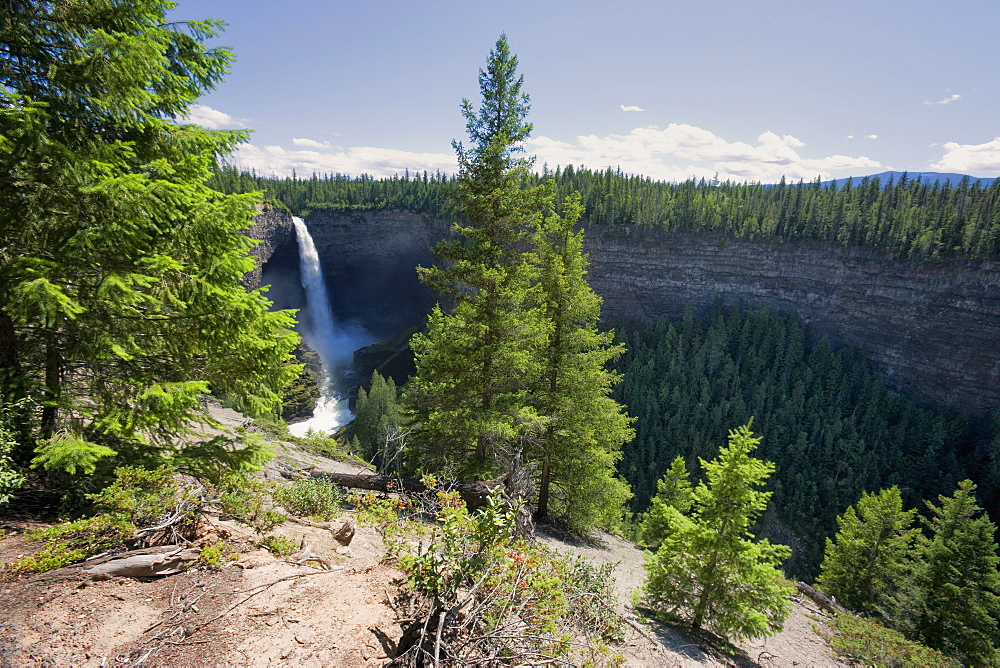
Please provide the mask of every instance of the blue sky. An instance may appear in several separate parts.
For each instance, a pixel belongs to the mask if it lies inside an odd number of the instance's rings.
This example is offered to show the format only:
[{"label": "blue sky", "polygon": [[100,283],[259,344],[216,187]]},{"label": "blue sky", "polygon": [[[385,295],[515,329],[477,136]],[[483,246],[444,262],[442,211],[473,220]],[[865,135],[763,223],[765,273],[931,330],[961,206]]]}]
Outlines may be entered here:
[{"label": "blue sky", "polygon": [[506,32],[532,100],[533,135],[526,148],[540,167],[573,164],[599,169],[609,166],[665,180],[718,175],[722,179],[765,181],[834,178],[893,170],[956,172],[985,177],[1000,176],[1000,1],[964,0],[949,2],[882,0],[828,2],[779,0],[628,1],[550,0],[491,2],[479,0],[404,2],[394,0],[246,2],[242,0],[179,0],[173,18],[221,18],[230,25],[216,43],[233,48],[238,58],[227,80],[193,107],[190,119],[215,128],[246,127],[255,131],[234,160],[263,174],[367,173],[382,177],[408,170],[455,171],[451,139],[466,139],[459,104],[463,97],[478,100],[477,75],[500,32]]}]

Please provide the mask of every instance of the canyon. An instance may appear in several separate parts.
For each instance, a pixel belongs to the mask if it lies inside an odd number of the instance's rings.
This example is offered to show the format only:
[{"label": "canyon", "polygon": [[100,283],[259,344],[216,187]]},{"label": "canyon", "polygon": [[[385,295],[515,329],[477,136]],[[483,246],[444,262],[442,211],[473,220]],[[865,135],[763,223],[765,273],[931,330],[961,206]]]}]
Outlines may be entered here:
[{"label": "canyon", "polygon": [[[587,249],[591,264],[588,280],[604,300],[604,317],[612,321],[682,316],[688,303],[701,313],[719,299],[724,305],[796,313],[816,338],[827,337],[832,344],[856,347],[864,351],[891,388],[926,404],[947,405],[975,416],[997,416],[1000,405],[1000,262],[957,258],[939,261],[885,256],[870,249],[817,243],[762,241],[707,234],[685,234],[632,226],[595,226],[587,230]],[[305,217],[322,260],[335,318],[339,322],[360,324],[381,338],[420,324],[436,296],[418,281],[415,267],[434,264],[433,246],[450,232],[448,222],[405,211],[319,212]],[[271,210],[258,216],[247,234],[262,241],[256,248],[258,272],[247,277],[248,285],[267,285],[277,308],[303,308],[305,304],[298,273],[298,259],[290,214]]]}]

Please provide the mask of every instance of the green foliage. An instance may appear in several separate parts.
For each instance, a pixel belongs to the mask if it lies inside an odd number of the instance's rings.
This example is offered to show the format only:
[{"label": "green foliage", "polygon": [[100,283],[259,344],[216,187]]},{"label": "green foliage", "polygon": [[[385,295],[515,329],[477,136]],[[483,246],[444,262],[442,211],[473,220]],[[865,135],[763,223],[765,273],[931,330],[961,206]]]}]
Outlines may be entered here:
[{"label": "green foliage", "polygon": [[266,462],[273,458],[274,454],[269,445],[252,434],[242,434],[238,437],[219,435],[207,440],[198,441],[179,449],[173,459],[175,466],[180,470],[217,487],[228,474],[246,474],[261,470]]},{"label": "green foliage", "polygon": [[302,517],[308,517],[320,522],[333,520],[342,513],[341,506],[345,499],[343,489],[323,478],[301,478],[290,485],[277,487],[274,491],[274,499],[291,514]]},{"label": "green foliage", "polygon": [[197,561],[193,564],[194,568],[199,566],[210,569],[218,569],[230,562],[238,558],[238,553],[231,544],[222,541],[213,545],[206,545],[201,548]]},{"label": "green foliage", "polygon": [[115,470],[115,481],[98,493],[86,495],[93,503],[95,512],[93,516],[53,526],[32,530],[27,536],[29,540],[44,542],[43,548],[35,555],[18,559],[7,567],[8,572],[41,572],[68,565],[104,551],[134,545],[143,538],[138,534],[140,529],[156,525],[168,517],[179,515],[172,524],[172,531],[183,531],[185,526],[192,523],[200,503],[187,491],[179,487],[174,480],[175,472],[167,466],[152,470],[124,467]]},{"label": "green foliage", "polygon": [[895,595],[904,581],[910,565],[914,541],[919,530],[913,528],[915,510],[903,511],[900,489],[893,487],[874,494],[864,493],[856,505],[848,508],[837,520],[839,530],[834,539],[827,539],[825,555],[817,582],[825,593],[835,597],[842,605],[854,611],[878,614],[891,618],[897,603]]},{"label": "green foliage", "polygon": [[670,468],[657,483],[657,493],[652,499],[649,509],[642,517],[638,532],[638,538],[645,545],[657,551],[663,539],[673,532],[671,521],[679,513],[682,517],[690,512],[693,501],[693,487],[689,478],[689,473],[683,458],[678,456],[672,463]]},{"label": "green foliage", "polygon": [[614,334],[597,330],[602,301],[585,280],[588,262],[583,250],[584,231],[575,229],[582,210],[576,195],[564,203],[565,213],[561,216],[551,212],[540,221],[534,237],[543,309],[544,343],[540,353],[541,375],[530,399],[545,422],[541,436],[529,442],[526,452],[528,459],[539,464],[537,519],[551,514],[564,519],[577,531],[584,532],[595,526],[618,527],[625,504],[632,495],[629,486],[615,471],[622,454],[622,446],[636,435],[621,405],[609,396],[613,387],[621,381],[620,375],[606,368],[626,351],[622,344],[613,344]]},{"label": "green foliage", "polygon": [[363,518],[377,520],[402,538],[389,543],[401,569],[406,573],[416,619],[404,633],[399,650],[408,665],[419,665],[420,659],[433,657],[437,643],[442,655],[459,666],[490,660],[508,666],[555,658],[576,665],[620,665],[620,658],[612,657],[606,643],[621,639],[624,631],[623,621],[613,610],[615,598],[610,565],[598,569],[581,559],[564,558],[542,547],[519,540],[512,535],[516,511],[494,495],[479,515],[471,516],[456,493],[437,492],[435,522],[432,527],[417,521],[404,521],[393,512],[399,501],[383,500],[369,506]]},{"label": "green foliage", "polygon": [[1000,576],[995,538],[997,528],[975,501],[975,484],[965,479],[951,497],[939,496],[939,505],[926,503],[931,515],[925,522],[929,534],[920,538],[912,581],[912,594],[915,598],[907,620],[903,621],[903,628],[925,645],[939,650],[964,665],[996,665],[1000,660],[1000,625]]},{"label": "green foliage", "polygon": [[399,451],[393,444],[393,438],[398,438],[401,419],[397,402],[397,390],[392,377],[383,378],[376,370],[372,376],[369,390],[359,389],[355,412],[354,434],[366,458],[375,464],[376,468],[383,471],[399,471],[402,462],[398,461]]},{"label": "green foliage", "polygon": [[265,534],[285,522],[285,515],[270,508],[268,503],[270,496],[268,487],[264,483],[254,480],[244,474],[229,473],[220,481],[217,490],[220,507],[223,513],[252,528],[259,534]]},{"label": "green foliage", "polygon": [[536,465],[539,492],[536,515],[562,517],[578,530],[619,524],[630,489],[614,470],[623,446],[634,435],[620,405],[607,395],[620,378],[604,366],[622,354],[623,348],[612,343],[613,335],[597,331],[601,301],[584,280],[587,264],[582,248],[583,233],[573,230],[582,210],[577,199],[567,201],[562,216],[554,213],[551,183],[528,185],[531,160],[517,157],[532,128],[525,120],[530,104],[505,37],[501,35],[480,74],[481,105],[477,111],[467,99],[461,104],[472,146],[454,142],[460,169],[452,195],[467,224],[453,224],[454,239],[443,241],[435,250],[444,263],[420,271],[422,281],[439,290],[448,303],[431,311],[426,330],[411,339],[417,369],[404,398],[404,415],[411,429],[410,465],[417,469],[448,472],[459,477],[490,477],[522,459]]},{"label": "green foliage", "polygon": [[19,469],[11,457],[12,452],[17,444],[14,422],[22,406],[10,405],[0,401],[0,507],[4,506],[12,499],[14,494],[26,481],[26,477]]},{"label": "green foliage", "polygon": [[[720,449],[718,457],[711,461],[701,460],[707,481],[699,483],[691,493],[691,512],[685,515],[665,497],[662,501],[667,533],[659,537],[659,549],[647,558],[647,578],[640,595],[642,603],[667,620],[684,620],[691,631],[706,628],[725,638],[751,638],[779,632],[792,607],[787,598],[794,590],[777,567],[792,551],[786,546],[772,544],[765,539],[756,542],[750,530],[767,505],[771,493],[758,490],[774,470],[774,465],[749,456],[761,440],[746,426],[730,431],[728,446]],[[667,488],[680,502],[683,507],[683,495]]]},{"label": "green foliage", "polygon": [[489,57],[486,70],[480,72],[481,106],[478,113],[467,99],[461,103],[472,145],[469,149],[454,141],[460,169],[453,197],[469,223],[453,225],[454,239],[441,242],[435,251],[445,264],[419,269],[421,280],[439,290],[454,306],[432,310],[425,333],[415,335],[411,343],[417,370],[406,392],[406,415],[412,427],[412,455],[419,467],[431,471],[453,466],[460,477],[488,477],[503,469],[521,447],[518,443],[539,433],[542,421],[529,404],[524,380],[538,377],[537,353],[542,325],[532,285],[534,270],[530,255],[523,247],[533,221],[545,205],[547,188],[522,189],[529,161],[514,157],[532,127],[525,122],[529,99],[519,91],[524,80],[516,74],[517,61],[502,35]]},{"label": "green foliage", "polygon": [[832,649],[845,658],[868,665],[889,668],[907,668],[911,666],[958,666],[962,664],[937,651],[905,638],[901,633],[887,628],[874,619],[845,614],[841,614],[832,619],[831,624],[834,631],[827,639]]},{"label": "green foliage", "polygon": [[42,441],[36,449],[37,456],[32,460],[32,466],[40,466],[48,471],[63,471],[72,475],[77,474],[77,469],[86,474],[94,474],[99,460],[117,455],[117,452],[108,447],[87,441],[77,435],[64,432],[59,432],[51,438]]},{"label": "green foliage", "polygon": [[[0,18],[0,43],[17,46],[17,57],[0,59],[0,165],[6,177],[0,184],[0,377],[19,396],[29,396],[37,408],[32,415],[41,445],[38,464],[77,475],[119,464],[169,460],[175,443],[201,418],[199,400],[210,388],[255,415],[269,411],[279,402],[283,386],[299,372],[288,356],[296,341],[290,312],[271,312],[261,291],[246,292],[239,283],[254,261],[247,255],[252,242],[240,233],[254,213],[255,195],[224,195],[204,185],[217,161],[247,136],[243,133],[214,131],[169,120],[184,116],[195,99],[221,79],[233,57],[227,50],[203,44],[215,36],[221,23],[166,21],[172,2],[151,0],[143,3],[13,3]],[[19,444],[22,459],[35,447],[28,433]]]},{"label": "green foliage", "polygon": [[[579,191],[585,210],[582,220],[589,227],[616,227],[608,233],[629,234],[631,227],[655,228],[663,231],[712,235],[716,247],[724,248],[726,236],[779,241],[805,240],[878,249],[885,252],[936,258],[958,255],[988,259],[1000,256],[1000,182],[984,188],[978,180],[965,180],[956,185],[903,178],[885,182],[874,176],[823,188],[817,183],[777,184],[772,187],[754,183],[720,183],[692,179],[679,183],[658,181],[613,169],[595,170],[569,165],[531,177],[533,182],[554,181],[556,202]],[[228,167],[218,174],[212,185],[226,192],[266,191],[268,196],[288,204],[299,216],[314,210],[407,210],[449,220],[460,213],[445,195],[455,182],[441,174],[405,175],[381,179],[340,174],[313,175],[309,179],[264,177]]]},{"label": "green foliage", "polygon": [[261,539],[258,544],[269,551],[276,556],[283,558],[289,557],[299,549],[298,543],[292,539],[285,536],[277,535],[270,535]]},{"label": "green foliage", "polygon": [[617,367],[624,377],[614,396],[637,417],[635,441],[626,448],[619,468],[635,490],[634,512],[643,512],[656,490],[655,483],[678,455],[691,467],[699,457],[711,458],[727,424],[743,424],[753,415],[755,426],[767,436],[759,455],[779,465],[770,483],[774,495],[764,522],[764,535],[796,547],[786,571],[802,579],[813,579],[822,560],[825,538],[836,532],[836,516],[858,500],[862,492],[898,485],[908,507],[941,493],[950,494],[959,480],[980,471],[987,454],[974,446],[969,420],[952,412],[919,408],[913,401],[890,392],[860,351],[848,348],[834,349],[827,341],[812,342],[807,328],[796,318],[769,311],[726,310],[719,303],[700,318],[690,308],[683,319],[636,322],[615,327],[628,350]]}]

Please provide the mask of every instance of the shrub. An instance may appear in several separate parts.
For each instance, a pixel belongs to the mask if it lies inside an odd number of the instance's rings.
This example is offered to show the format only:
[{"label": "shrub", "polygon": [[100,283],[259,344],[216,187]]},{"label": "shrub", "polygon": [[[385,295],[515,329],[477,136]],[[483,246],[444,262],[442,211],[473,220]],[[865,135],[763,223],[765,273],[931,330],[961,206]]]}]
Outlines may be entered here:
[{"label": "shrub", "polygon": [[285,536],[275,535],[271,535],[265,537],[259,541],[258,545],[266,549],[276,556],[285,558],[295,553],[298,549],[298,544],[292,539]]},{"label": "shrub", "polygon": [[242,523],[253,528],[259,534],[267,533],[283,523],[286,519],[283,514],[268,507],[269,493],[266,484],[250,479],[247,475],[234,473],[223,477],[218,490],[219,503],[222,511]]},{"label": "shrub", "polygon": [[303,478],[290,485],[277,488],[274,493],[275,499],[280,504],[291,514],[302,517],[309,517],[317,521],[330,521],[341,514],[341,505],[344,500],[343,490],[329,481],[321,478]]},{"label": "shrub", "polygon": [[848,614],[841,614],[832,621],[831,625],[835,632],[826,638],[832,648],[840,655],[853,658],[867,665],[880,666],[890,668],[913,666],[960,666],[958,662],[937,651],[905,638],[901,633],[887,628],[871,618],[863,618]]},{"label": "shrub", "polygon": [[[44,542],[44,546],[36,555],[22,558],[8,565],[7,570],[14,572],[42,572],[70,564],[107,550],[145,544],[164,544],[190,528],[201,505],[198,499],[188,490],[180,488],[175,482],[173,469],[166,467],[150,470],[132,467],[122,467],[115,471],[116,481],[98,493],[85,496],[93,502],[96,512],[94,516],[28,532],[27,539]],[[153,531],[152,528],[165,524],[164,528]]]},{"label": "shrub", "polygon": [[533,664],[540,661],[578,665],[620,664],[606,643],[623,636],[623,620],[612,610],[614,598],[610,567],[595,568],[584,560],[562,557],[541,546],[515,538],[512,532],[517,508],[494,495],[479,513],[471,516],[456,492],[437,492],[437,511],[433,523],[401,519],[396,510],[421,516],[420,504],[366,496],[358,519],[380,523],[390,554],[407,575],[409,601],[399,608],[413,611],[398,646],[396,665],[422,665],[439,660],[457,665],[471,665],[485,662],[500,665]]}]

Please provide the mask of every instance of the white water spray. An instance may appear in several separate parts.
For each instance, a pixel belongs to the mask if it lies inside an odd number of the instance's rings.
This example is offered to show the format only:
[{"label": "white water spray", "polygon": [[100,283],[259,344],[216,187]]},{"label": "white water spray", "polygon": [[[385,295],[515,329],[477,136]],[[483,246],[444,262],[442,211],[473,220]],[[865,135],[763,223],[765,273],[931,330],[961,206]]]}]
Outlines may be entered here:
[{"label": "white water spray", "polygon": [[331,432],[354,418],[347,406],[347,400],[341,398],[336,390],[336,374],[345,364],[357,345],[357,337],[344,333],[338,333],[335,327],[328,294],[315,244],[303,220],[298,217],[293,217],[299,250],[301,281],[305,291],[310,324],[301,333],[309,346],[315,350],[319,356],[323,371],[320,387],[321,395],[311,419],[290,425],[289,429],[295,436],[305,436],[310,429],[316,432]]}]

